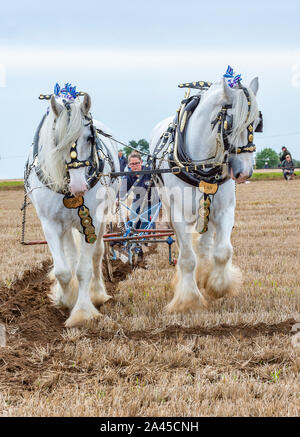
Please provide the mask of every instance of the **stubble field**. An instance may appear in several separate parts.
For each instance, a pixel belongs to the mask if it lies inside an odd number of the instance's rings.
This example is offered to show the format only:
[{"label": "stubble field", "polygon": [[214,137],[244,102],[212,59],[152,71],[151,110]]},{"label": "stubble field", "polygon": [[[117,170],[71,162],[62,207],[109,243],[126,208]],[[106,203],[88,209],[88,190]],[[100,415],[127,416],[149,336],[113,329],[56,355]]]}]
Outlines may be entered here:
[{"label": "stubble field", "polygon": [[[7,334],[6,347],[0,347],[0,415],[5,416],[295,416],[299,414],[300,398],[299,375],[300,366],[299,349],[295,343],[296,323],[300,321],[300,258],[300,180],[290,181],[261,181],[237,186],[236,221],[232,236],[234,251],[234,262],[244,273],[244,284],[238,296],[214,302],[210,308],[193,313],[173,315],[168,314],[163,310],[172,297],[171,282],[175,268],[168,265],[167,248],[161,247],[147,256],[145,267],[122,273],[115,267],[115,283],[107,283],[113,299],[100,308],[101,317],[80,329],[65,329],[66,311],[53,307],[47,296],[50,285],[47,274],[52,264],[47,245],[22,247],[19,243],[21,235],[21,207],[23,192],[18,190],[0,191],[0,323],[5,325]],[[44,239],[35,211],[30,207],[28,211],[26,235],[28,239]]]}]

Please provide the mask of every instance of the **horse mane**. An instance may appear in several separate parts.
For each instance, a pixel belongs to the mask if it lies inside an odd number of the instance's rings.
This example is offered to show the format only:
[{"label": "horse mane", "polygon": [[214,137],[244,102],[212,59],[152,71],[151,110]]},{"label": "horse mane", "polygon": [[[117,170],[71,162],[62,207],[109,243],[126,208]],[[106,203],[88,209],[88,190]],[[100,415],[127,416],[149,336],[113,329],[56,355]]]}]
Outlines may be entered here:
[{"label": "horse mane", "polygon": [[39,145],[39,161],[43,176],[42,177],[44,183],[52,183],[51,188],[57,191],[63,189],[66,184],[66,174],[65,161],[69,159],[69,153],[71,145],[79,138],[83,128],[83,120],[80,106],[80,102],[73,102],[69,105],[71,109],[69,114],[65,106],[55,122],[55,116],[51,108],[41,129]]}]

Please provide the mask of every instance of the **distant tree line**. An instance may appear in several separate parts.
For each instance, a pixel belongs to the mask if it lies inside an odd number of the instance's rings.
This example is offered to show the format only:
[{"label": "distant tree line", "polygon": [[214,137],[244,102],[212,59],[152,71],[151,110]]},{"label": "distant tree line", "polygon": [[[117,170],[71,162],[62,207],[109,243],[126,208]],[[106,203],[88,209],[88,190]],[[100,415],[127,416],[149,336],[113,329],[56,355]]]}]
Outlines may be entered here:
[{"label": "distant tree line", "polygon": [[[266,167],[269,168],[276,168],[280,167],[280,153],[278,153],[271,148],[264,148],[264,149],[257,153],[256,156],[256,167],[257,169],[261,169]],[[295,159],[292,157],[295,167],[300,167],[300,161]]]},{"label": "distant tree line", "polygon": [[146,139],[141,139],[137,141],[133,140],[130,141],[129,144],[130,147],[125,146],[122,150],[124,155],[128,158],[128,157],[133,151],[132,147],[133,148],[145,153],[149,153],[149,144]]}]

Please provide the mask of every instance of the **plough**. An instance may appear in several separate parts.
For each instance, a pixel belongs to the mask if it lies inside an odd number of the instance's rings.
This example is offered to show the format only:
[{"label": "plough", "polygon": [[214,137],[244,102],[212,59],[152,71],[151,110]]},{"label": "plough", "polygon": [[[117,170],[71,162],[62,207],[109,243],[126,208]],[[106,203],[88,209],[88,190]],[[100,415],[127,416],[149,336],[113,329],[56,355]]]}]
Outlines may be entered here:
[{"label": "plough", "polygon": [[[124,263],[128,262],[133,266],[135,263],[135,258],[138,258],[142,251],[142,245],[162,243],[168,244],[168,256],[170,265],[175,265],[177,261],[172,258],[172,245],[175,241],[175,239],[171,237],[175,235],[172,229],[164,228],[155,228],[155,222],[161,208],[161,201],[152,208],[156,211],[149,220],[145,218],[149,216],[149,209],[140,215],[126,205],[120,202],[120,205],[128,209],[134,217],[133,219],[123,223],[126,232],[118,231],[113,232],[112,222],[110,225],[111,230],[112,231],[103,235],[103,240],[106,244],[108,256],[106,261],[114,261],[119,258]],[[22,233],[22,245],[40,245],[47,244],[47,240],[42,240],[24,241],[24,230]],[[134,223],[138,217],[143,228],[135,229],[134,227]]]}]

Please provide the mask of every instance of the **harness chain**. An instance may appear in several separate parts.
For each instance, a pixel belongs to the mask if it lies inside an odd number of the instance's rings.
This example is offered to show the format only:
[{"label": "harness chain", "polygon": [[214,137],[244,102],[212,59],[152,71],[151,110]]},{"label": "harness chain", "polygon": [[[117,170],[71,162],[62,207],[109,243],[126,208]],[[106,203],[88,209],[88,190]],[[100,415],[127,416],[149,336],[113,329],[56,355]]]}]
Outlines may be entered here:
[{"label": "harness chain", "polygon": [[26,193],[25,180],[24,183],[24,202],[22,208],[21,207],[22,213],[22,223],[21,240],[21,244],[24,245],[25,239],[25,226],[26,216],[27,198]]}]

